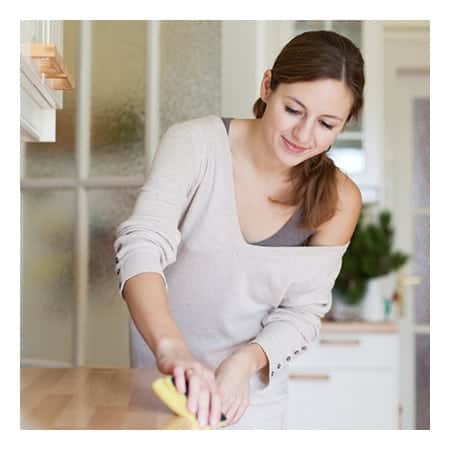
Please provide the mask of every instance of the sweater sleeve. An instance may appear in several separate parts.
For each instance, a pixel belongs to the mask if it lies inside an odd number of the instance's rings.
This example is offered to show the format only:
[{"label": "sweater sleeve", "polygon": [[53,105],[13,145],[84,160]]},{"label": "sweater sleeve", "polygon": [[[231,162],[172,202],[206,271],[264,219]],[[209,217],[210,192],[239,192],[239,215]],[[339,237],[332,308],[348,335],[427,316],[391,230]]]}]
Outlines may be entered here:
[{"label": "sweater sleeve", "polygon": [[131,277],[144,272],[153,272],[161,274],[167,291],[168,287],[166,278],[163,271],[169,265],[175,262],[178,248],[181,238],[179,223],[200,182],[202,160],[200,146],[194,144],[194,137],[188,126],[183,123],[172,125],[162,137],[154,158],[152,164],[149,176],[139,193],[131,216],[117,227],[114,245],[116,268],[116,272],[119,278],[119,292],[122,298],[125,284]]},{"label": "sweater sleeve", "polygon": [[268,312],[261,322],[262,329],[259,333],[250,343],[256,343],[260,345],[266,354],[268,361],[268,365],[262,369],[262,378],[265,384],[265,390],[269,387],[272,380],[281,375],[287,370],[291,362],[307,350],[310,345],[318,339],[321,325],[321,318],[330,310],[332,303],[332,289],[341,267],[342,261],[341,255],[324,256],[323,264],[313,263],[315,267],[313,276],[308,280],[295,282],[290,285],[280,305]]}]

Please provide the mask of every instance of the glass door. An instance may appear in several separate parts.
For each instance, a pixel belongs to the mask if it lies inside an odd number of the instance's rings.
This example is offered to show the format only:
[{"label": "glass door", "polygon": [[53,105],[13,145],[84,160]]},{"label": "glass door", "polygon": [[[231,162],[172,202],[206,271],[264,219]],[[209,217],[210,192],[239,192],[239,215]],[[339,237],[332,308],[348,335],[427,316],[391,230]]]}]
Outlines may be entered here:
[{"label": "glass door", "polygon": [[76,90],[64,93],[64,108],[57,111],[56,143],[30,143],[22,145],[21,203],[22,208],[21,327],[21,358],[23,364],[33,365],[125,367],[129,365],[128,325],[128,310],[119,295],[113,249],[116,227],[131,214],[138,193],[161,135],[173,123],[209,114],[221,114],[221,21],[64,21],[64,59],[75,78]]}]

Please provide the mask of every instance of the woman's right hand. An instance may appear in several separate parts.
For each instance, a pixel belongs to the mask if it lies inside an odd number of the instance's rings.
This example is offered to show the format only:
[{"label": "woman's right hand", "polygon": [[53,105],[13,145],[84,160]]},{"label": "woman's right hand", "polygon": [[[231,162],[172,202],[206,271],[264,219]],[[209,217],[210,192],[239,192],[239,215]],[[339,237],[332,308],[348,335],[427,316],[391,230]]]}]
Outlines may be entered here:
[{"label": "woman's right hand", "polygon": [[188,409],[197,416],[200,426],[204,426],[209,425],[213,427],[217,426],[220,419],[222,406],[222,401],[219,389],[216,383],[214,371],[207,367],[199,361],[195,359],[182,341],[169,340],[165,340],[159,343],[156,358],[158,368],[161,373],[174,376],[176,388],[182,393],[187,395]]}]

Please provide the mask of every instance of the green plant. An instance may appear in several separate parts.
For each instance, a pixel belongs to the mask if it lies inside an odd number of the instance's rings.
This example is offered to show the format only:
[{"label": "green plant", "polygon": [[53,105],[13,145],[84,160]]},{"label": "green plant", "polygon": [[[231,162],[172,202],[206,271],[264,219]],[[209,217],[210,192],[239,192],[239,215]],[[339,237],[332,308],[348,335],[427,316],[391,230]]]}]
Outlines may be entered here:
[{"label": "green plant", "polygon": [[392,251],[393,244],[394,230],[391,224],[391,215],[389,211],[384,210],[379,213],[377,222],[364,224],[364,211],[360,216],[349,246],[343,257],[342,267],[335,284],[334,288],[343,301],[349,304],[358,304],[363,298],[367,289],[367,284],[370,279],[385,275],[397,270],[407,262],[410,256],[398,251]]},{"label": "green plant", "polygon": [[130,144],[141,141],[143,139],[144,131],[144,120],[143,115],[137,112],[133,106],[125,105],[124,107],[116,111],[111,120],[110,131],[112,139],[112,142],[122,144]]}]

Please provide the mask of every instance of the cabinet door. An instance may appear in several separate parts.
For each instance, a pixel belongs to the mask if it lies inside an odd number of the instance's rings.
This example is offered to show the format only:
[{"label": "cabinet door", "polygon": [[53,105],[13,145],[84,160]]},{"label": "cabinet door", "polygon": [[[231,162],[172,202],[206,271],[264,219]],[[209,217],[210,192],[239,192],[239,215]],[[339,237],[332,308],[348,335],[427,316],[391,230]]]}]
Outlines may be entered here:
[{"label": "cabinet door", "polygon": [[367,369],[346,369],[344,370],[306,372],[299,374],[291,374],[289,384],[289,397],[287,423],[287,429],[397,429],[397,403],[395,399],[396,379],[393,372],[388,369],[381,370]]},{"label": "cabinet door", "polygon": [[31,44],[54,44],[59,54],[63,57],[63,21],[32,21],[21,21],[21,46],[20,65],[21,71],[20,75],[21,91],[21,139],[26,142],[55,142],[56,136],[56,109],[63,109],[63,91],[53,89],[49,83],[41,73],[37,64],[31,56]]}]

